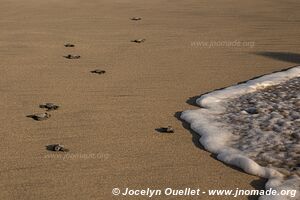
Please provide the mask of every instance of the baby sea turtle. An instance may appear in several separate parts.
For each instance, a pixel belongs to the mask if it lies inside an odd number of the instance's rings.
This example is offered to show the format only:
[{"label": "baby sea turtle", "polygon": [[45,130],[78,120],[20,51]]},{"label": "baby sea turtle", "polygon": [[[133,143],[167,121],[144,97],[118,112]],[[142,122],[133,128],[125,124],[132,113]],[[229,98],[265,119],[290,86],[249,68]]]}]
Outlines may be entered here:
[{"label": "baby sea turtle", "polygon": [[67,43],[63,46],[68,47],[75,47],[75,45],[70,43]]},{"label": "baby sea turtle", "polygon": [[131,18],[131,20],[138,21],[142,19],[141,17],[135,17]]},{"label": "baby sea turtle", "polygon": [[46,146],[47,150],[51,151],[60,152],[58,151],[67,152],[70,151],[63,146],[65,145],[59,144],[50,144],[52,145],[48,145]]},{"label": "baby sea turtle", "polygon": [[140,43],[145,42],[147,40],[145,39],[134,39],[136,40],[131,40],[131,42]]},{"label": "baby sea turtle", "polygon": [[163,127],[156,129],[158,132],[163,133],[173,133],[176,131],[170,126],[166,126],[168,127]]},{"label": "baby sea turtle", "polygon": [[40,113],[38,114],[28,115],[27,117],[31,118],[37,121],[42,121],[50,118],[52,116],[48,113]]},{"label": "baby sea turtle", "polygon": [[78,59],[82,56],[78,55],[72,55],[70,54],[66,56],[63,56],[68,59]]},{"label": "baby sea turtle", "polygon": [[104,70],[97,69],[92,71],[91,72],[91,73],[102,74],[106,73],[106,71]]},{"label": "baby sea turtle", "polygon": [[39,105],[40,108],[44,108],[48,110],[46,111],[56,110],[60,107],[59,106],[54,104],[55,103],[47,103]]}]

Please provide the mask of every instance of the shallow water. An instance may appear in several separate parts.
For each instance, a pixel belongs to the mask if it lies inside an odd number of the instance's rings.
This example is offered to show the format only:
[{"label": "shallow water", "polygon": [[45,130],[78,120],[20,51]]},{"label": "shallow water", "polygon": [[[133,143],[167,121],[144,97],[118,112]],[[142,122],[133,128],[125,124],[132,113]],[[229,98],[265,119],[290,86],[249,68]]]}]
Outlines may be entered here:
[{"label": "shallow water", "polygon": [[261,90],[240,96],[240,97],[228,100],[226,107],[226,113],[218,119],[230,124],[230,128],[236,139],[232,141],[232,147],[240,150],[244,154],[252,159],[262,166],[266,166],[274,168],[284,174],[296,174],[300,175],[300,89],[300,78],[298,77],[274,86],[271,86]]},{"label": "shallow water", "polygon": [[214,91],[201,96],[196,102],[202,108],[195,110],[187,110],[182,113],[181,118],[190,123],[192,129],[201,135],[200,141],[205,149],[217,155],[218,159],[224,162],[238,167],[248,173],[262,177],[267,178],[266,189],[274,189],[279,192],[287,189],[297,191],[297,197],[272,195],[273,196],[260,196],[260,200],[278,199],[282,200],[291,198],[296,199],[300,199],[300,178],[299,174],[300,142],[299,124],[300,116],[300,96],[299,92],[300,82],[300,66],[280,72],[274,73],[250,80],[246,82],[223,89]]}]

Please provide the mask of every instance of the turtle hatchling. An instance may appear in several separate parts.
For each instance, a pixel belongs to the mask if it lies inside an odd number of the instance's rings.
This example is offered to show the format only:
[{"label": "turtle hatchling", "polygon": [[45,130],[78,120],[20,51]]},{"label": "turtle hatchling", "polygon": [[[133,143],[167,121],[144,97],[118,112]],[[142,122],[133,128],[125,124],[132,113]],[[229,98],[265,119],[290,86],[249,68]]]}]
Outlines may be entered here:
[{"label": "turtle hatchling", "polygon": [[59,144],[51,144],[53,145],[48,145],[47,148],[48,150],[58,152],[60,151],[65,152],[70,151],[63,146],[65,145]]},{"label": "turtle hatchling", "polygon": [[156,130],[162,133],[173,133],[176,131],[170,126],[166,126],[168,127],[162,127]]},{"label": "turtle hatchling", "polygon": [[42,121],[50,118],[52,116],[48,113],[40,113],[38,114],[29,115],[26,117],[29,117],[37,121]]},{"label": "turtle hatchling", "polygon": [[75,47],[75,45],[70,43],[67,43],[63,46],[68,47]]},{"label": "turtle hatchling", "polygon": [[38,107],[47,109],[47,111],[57,110],[59,107],[60,106],[53,104],[55,103],[44,103],[46,104],[42,104]]},{"label": "turtle hatchling", "polygon": [[131,18],[131,20],[138,21],[142,19],[141,17],[135,17]]},{"label": "turtle hatchling", "polygon": [[72,55],[70,54],[66,56],[63,56],[68,59],[78,59],[82,56],[78,55]]},{"label": "turtle hatchling", "polygon": [[99,74],[103,74],[107,72],[104,70],[97,69],[90,72],[92,73]]},{"label": "turtle hatchling", "polygon": [[146,41],[146,39],[134,39],[136,40],[132,40],[131,42],[140,43],[142,43]]}]

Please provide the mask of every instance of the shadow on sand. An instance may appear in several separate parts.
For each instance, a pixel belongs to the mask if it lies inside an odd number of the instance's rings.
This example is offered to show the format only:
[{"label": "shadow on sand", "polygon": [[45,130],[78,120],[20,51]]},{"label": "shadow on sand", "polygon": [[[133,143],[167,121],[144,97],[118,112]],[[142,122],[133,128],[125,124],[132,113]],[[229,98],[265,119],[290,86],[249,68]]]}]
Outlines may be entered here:
[{"label": "shadow on sand", "polygon": [[263,56],[271,58],[278,60],[283,61],[294,63],[300,64],[300,54],[296,53],[284,52],[276,52],[262,51],[264,52],[259,52],[253,53],[260,56]]},{"label": "shadow on sand", "polygon": [[205,150],[203,146],[201,145],[199,139],[200,141],[200,135],[196,133],[196,132],[191,129],[189,124],[180,118],[182,112],[177,112],[174,114],[174,118],[175,117],[180,121],[181,121],[183,127],[189,131],[192,136],[192,141],[196,147],[197,147],[202,150]]}]

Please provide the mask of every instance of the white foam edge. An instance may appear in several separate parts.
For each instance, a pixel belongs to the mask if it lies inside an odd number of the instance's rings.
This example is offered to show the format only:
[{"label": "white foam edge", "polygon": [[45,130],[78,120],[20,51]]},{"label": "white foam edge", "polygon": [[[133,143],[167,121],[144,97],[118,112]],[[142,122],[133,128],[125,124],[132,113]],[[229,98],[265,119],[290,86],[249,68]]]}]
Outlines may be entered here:
[{"label": "white foam edge", "polygon": [[189,110],[185,111],[181,114],[181,118],[190,124],[191,128],[201,136],[200,142],[206,150],[217,155],[217,159],[223,162],[240,168],[246,172],[253,175],[268,179],[265,188],[267,190],[271,188],[276,190],[279,192],[284,189],[297,190],[297,197],[281,196],[261,196],[259,200],[275,200],[279,199],[283,200],[294,199],[294,200],[299,198],[299,187],[300,179],[297,177],[292,177],[286,180],[282,174],[276,170],[271,168],[261,166],[251,159],[246,156],[240,151],[229,146],[230,142],[234,137],[232,133],[226,129],[226,124],[219,123],[214,120],[215,116],[221,114],[225,109],[224,105],[229,99],[238,97],[272,85],[276,85],[293,78],[300,77],[300,66],[296,66],[285,71],[281,71],[266,75],[260,77],[237,85],[231,86],[221,90],[217,90],[206,94],[197,99],[196,102],[201,108],[196,110]]}]

